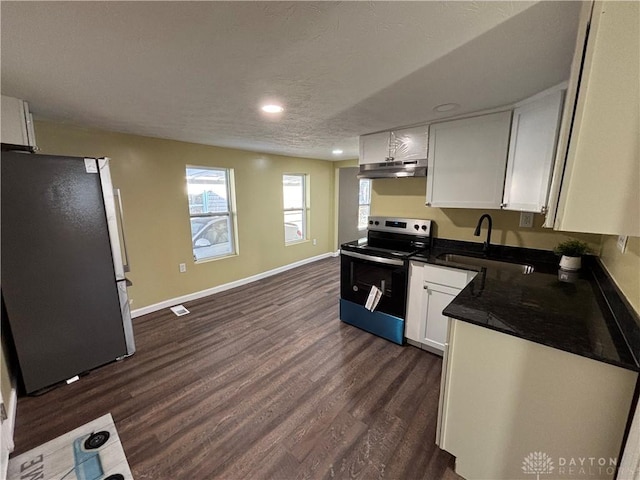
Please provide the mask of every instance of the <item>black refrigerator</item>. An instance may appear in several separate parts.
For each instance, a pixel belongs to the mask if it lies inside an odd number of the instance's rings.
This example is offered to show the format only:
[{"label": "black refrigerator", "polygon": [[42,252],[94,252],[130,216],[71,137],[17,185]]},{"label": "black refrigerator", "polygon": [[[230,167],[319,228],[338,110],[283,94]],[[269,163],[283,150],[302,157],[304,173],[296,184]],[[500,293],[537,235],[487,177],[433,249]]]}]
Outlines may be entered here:
[{"label": "black refrigerator", "polygon": [[133,354],[135,349],[125,274],[128,269],[125,243],[121,227],[122,214],[119,193],[112,186],[108,159],[82,158],[44,155],[22,152],[1,152],[1,212],[1,289],[10,338],[15,348],[20,378],[26,393],[33,393],[115,360]]}]

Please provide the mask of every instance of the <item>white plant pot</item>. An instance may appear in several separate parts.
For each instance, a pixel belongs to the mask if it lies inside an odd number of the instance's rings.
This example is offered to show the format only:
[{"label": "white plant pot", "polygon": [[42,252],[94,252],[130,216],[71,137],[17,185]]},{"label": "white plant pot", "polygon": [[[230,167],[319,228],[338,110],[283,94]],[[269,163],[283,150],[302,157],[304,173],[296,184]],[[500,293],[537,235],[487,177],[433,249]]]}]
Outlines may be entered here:
[{"label": "white plant pot", "polygon": [[574,257],[562,255],[560,262],[560,268],[564,270],[573,271],[578,271],[581,267],[581,257]]}]

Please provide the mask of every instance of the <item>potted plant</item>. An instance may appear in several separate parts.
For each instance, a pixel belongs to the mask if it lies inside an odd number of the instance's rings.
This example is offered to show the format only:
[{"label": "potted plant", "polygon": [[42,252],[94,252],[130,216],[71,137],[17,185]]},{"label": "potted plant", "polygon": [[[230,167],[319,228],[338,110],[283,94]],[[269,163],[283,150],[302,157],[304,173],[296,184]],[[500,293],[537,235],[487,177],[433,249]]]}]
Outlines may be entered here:
[{"label": "potted plant", "polygon": [[557,245],[554,249],[554,254],[561,255],[560,268],[564,270],[575,271],[581,269],[581,260],[582,256],[590,252],[588,245],[584,242],[577,240],[567,240]]}]

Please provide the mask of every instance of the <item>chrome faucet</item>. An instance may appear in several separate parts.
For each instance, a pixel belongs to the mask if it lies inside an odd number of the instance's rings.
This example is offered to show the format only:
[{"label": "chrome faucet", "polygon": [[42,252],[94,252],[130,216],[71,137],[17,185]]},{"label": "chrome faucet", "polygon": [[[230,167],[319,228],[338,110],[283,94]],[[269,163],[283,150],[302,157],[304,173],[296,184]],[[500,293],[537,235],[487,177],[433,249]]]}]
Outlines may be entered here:
[{"label": "chrome faucet", "polygon": [[488,221],[487,237],[483,245],[483,252],[485,255],[488,254],[490,244],[492,228],[492,217],[488,214],[483,214],[478,221],[474,234],[474,236],[480,236],[480,230],[484,219],[486,218]]}]

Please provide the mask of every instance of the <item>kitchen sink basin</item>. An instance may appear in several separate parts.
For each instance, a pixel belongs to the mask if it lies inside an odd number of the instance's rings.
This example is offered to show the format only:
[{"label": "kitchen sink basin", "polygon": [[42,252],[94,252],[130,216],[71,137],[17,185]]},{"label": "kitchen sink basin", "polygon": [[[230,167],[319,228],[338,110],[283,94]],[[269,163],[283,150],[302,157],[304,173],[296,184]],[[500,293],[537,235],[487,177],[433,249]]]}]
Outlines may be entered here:
[{"label": "kitchen sink basin", "polygon": [[484,267],[487,268],[492,268],[514,272],[517,272],[525,275],[533,273],[535,269],[532,265],[526,264],[514,263],[491,259],[470,256],[461,254],[444,253],[437,256],[436,260],[444,264],[452,264],[471,267],[475,270],[479,270]]}]

